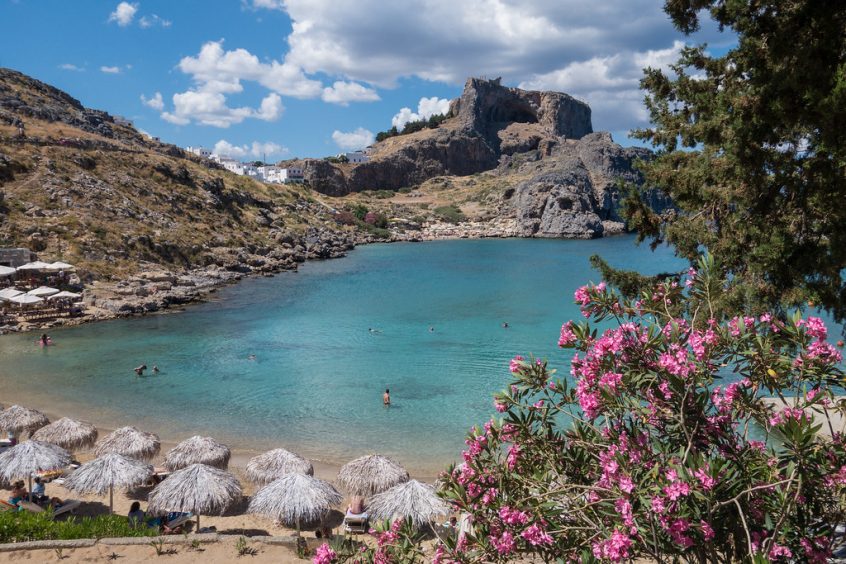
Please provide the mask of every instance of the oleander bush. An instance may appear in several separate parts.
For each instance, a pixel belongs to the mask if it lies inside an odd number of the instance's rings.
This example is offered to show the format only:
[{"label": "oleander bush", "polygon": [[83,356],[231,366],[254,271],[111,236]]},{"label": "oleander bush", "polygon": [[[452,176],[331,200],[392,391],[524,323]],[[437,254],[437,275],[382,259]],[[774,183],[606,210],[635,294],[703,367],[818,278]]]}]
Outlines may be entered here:
[{"label": "oleander bush", "polygon": [[[831,552],[835,525],[843,522],[846,475],[846,440],[837,424],[846,406],[837,396],[843,379],[841,352],[827,341],[827,328],[820,318],[796,314],[779,317],[764,311],[729,314],[721,308],[732,281],[718,279],[719,266],[707,255],[686,276],[666,280],[633,301],[600,283],[579,288],[574,295],[586,319],[567,322],[561,328],[558,345],[573,352],[568,376],[562,377],[543,360],[516,356],[509,365],[512,377],[506,389],[495,396],[495,408],[502,415],[469,433],[462,463],[443,474],[440,493],[473,525],[467,533],[439,542],[433,557],[436,562],[489,562],[538,557],[545,561],[619,561],[644,557],[660,562],[798,561],[824,562]],[[377,533],[377,547],[343,559],[327,548],[318,553],[319,561],[408,562],[424,559],[406,527],[398,526]]]},{"label": "oleander bush", "polygon": [[9,543],[42,540],[63,540],[87,538],[132,537],[157,536],[158,528],[133,528],[124,516],[108,515],[92,517],[74,517],[59,521],[54,521],[48,512],[34,513],[27,511],[7,511],[0,514],[0,543]]}]

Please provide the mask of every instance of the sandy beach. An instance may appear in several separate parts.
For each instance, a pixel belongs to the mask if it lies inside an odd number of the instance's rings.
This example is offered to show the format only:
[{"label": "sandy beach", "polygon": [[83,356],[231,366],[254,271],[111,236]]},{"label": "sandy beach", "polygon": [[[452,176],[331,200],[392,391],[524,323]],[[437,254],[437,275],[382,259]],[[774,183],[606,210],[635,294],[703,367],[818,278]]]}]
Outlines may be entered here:
[{"label": "sandy beach", "polygon": [[[237,556],[235,545],[239,536],[254,537],[291,537],[297,532],[265,518],[245,513],[249,497],[255,493],[257,487],[247,480],[244,471],[248,460],[261,451],[231,447],[232,453],[228,469],[240,480],[245,496],[242,502],[231,508],[224,515],[200,517],[203,529],[211,528],[226,539],[202,547],[200,551],[188,545],[171,547],[174,552],[165,556],[168,562],[232,562]],[[140,545],[124,546],[98,546],[64,549],[62,554],[64,562],[100,562],[113,559],[112,553],[118,554],[118,562],[141,562],[157,555],[153,547],[147,542]],[[64,499],[76,499],[83,502],[74,514],[84,516],[108,514],[108,497],[72,493],[56,483],[47,483],[46,494]],[[288,545],[271,545],[255,539],[249,543],[257,552],[249,558],[251,562],[302,562]],[[0,562],[36,562],[59,561],[58,553],[52,549],[0,551]],[[140,501],[143,510],[147,507],[146,498],[151,488],[145,487],[129,492],[114,492],[114,513],[126,516],[133,501]],[[312,460],[315,476],[334,483],[341,464]],[[185,437],[161,436],[161,452],[151,461],[155,467],[163,466],[164,455]],[[340,534],[343,516],[340,510],[334,510],[327,521],[335,534]],[[414,479],[432,483],[437,477],[418,472],[413,468],[406,468]],[[302,534],[314,548],[322,542],[316,538],[314,530],[304,529]],[[91,449],[75,453],[75,458],[82,463],[95,458]],[[63,416],[61,409],[47,409],[42,410],[53,421]],[[44,395],[40,402],[31,403],[19,397],[20,403],[34,408],[44,407]],[[97,425],[99,438],[115,429]],[[3,402],[6,407],[14,403],[10,397],[4,395]],[[162,429],[140,427],[145,431],[160,433]],[[349,500],[345,498],[341,508],[345,507]],[[207,435],[214,436],[214,431],[210,429]],[[125,425],[132,425],[133,421],[126,421]]]}]

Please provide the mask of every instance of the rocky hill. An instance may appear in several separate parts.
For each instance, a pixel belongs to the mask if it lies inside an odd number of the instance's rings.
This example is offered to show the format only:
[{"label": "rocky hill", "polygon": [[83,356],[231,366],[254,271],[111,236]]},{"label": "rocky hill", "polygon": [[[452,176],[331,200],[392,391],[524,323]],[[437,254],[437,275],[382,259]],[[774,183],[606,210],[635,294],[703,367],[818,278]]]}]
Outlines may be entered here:
[{"label": "rocky hill", "polygon": [[[388,138],[370,148],[371,159],[368,163],[339,165],[316,159],[298,161],[313,188],[332,197],[346,195],[359,205],[367,201],[367,191],[414,191],[419,200],[410,202],[403,194],[368,203],[385,214],[432,219],[431,207],[458,207],[464,216],[483,221],[492,218],[513,220],[506,236],[590,238],[624,231],[618,212],[619,182],[643,182],[633,163],[651,157],[649,150],[620,147],[608,133],[593,133],[590,106],[563,93],[528,91],[502,86],[499,80],[468,79],[462,95],[451,103],[449,117],[436,128]],[[656,192],[652,201],[657,210],[668,206],[668,201]],[[447,188],[432,188],[432,181]]]},{"label": "rocky hill", "polygon": [[310,252],[312,256],[337,256],[352,246],[356,234],[337,225],[328,209],[306,189],[266,185],[219,169],[213,162],[188,155],[178,148],[150,138],[105,112],[88,109],[68,94],[18,72],[0,68],[0,246],[29,247],[45,259],[62,260],[79,265],[84,279],[125,279],[146,270],[246,272],[292,268]]}]

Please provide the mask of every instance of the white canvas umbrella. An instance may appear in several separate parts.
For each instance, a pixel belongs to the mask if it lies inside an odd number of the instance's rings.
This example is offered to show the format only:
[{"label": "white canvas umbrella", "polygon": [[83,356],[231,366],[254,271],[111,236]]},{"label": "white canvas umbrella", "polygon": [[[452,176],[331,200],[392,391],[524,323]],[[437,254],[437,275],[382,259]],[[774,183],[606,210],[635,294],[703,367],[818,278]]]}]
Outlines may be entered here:
[{"label": "white canvas umbrella", "polygon": [[56,261],[50,264],[49,264],[46,270],[51,271],[72,271],[76,269],[73,265],[60,261]]},{"label": "white canvas umbrella", "polygon": [[0,299],[4,300],[8,300],[10,298],[24,294],[25,293],[15,288],[5,288],[0,291]]},{"label": "white canvas umbrella", "polygon": [[81,297],[81,294],[67,291],[62,291],[58,293],[48,297],[48,300],[63,299],[77,299]]},{"label": "white canvas umbrella", "polygon": [[25,305],[31,305],[37,303],[45,301],[39,297],[27,294],[20,294],[22,295],[15,296],[8,299],[9,302],[15,303],[22,306]]},{"label": "white canvas umbrella", "polygon": [[40,261],[32,261],[34,262],[27,263],[19,267],[17,267],[17,271],[40,271],[48,269],[50,266],[50,264]]},{"label": "white canvas umbrella", "polygon": [[45,286],[41,286],[26,293],[29,295],[43,298],[57,294],[61,291],[57,289]]},{"label": "white canvas umbrella", "polygon": [[14,268],[0,265],[0,277],[6,277],[10,276],[16,272],[16,269]]}]

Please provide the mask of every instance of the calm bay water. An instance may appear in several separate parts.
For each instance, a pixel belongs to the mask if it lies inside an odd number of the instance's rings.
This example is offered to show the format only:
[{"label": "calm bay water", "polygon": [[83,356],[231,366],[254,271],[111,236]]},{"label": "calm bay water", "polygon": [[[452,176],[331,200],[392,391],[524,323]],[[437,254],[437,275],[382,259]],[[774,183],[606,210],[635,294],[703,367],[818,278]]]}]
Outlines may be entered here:
[{"label": "calm bay water", "polygon": [[[299,272],[247,280],[218,292],[214,302],[193,306],[184,313],[105,322],[50,332],[57,346],[42,349],[34,344],[35,334],[0,337],[0,401],[25,399],[31,405],[109,426],[132,424],[176,440],[197,433],[213,435],[232,446],[259,449],[281,445],[318,460],[341,462],[363,453],[379,452],[391,455],[421,472],[434,472],[458,457],[468,427],[485,422],[492,412],[491,394],[505,385],[509,358],[530,352],[567,372],[567,355],[555,347],[561,322],[580,316],[572,301],[573,290],[590,280],[598,281],[598,274],[589,267],[588,257],[597,252],[616,266],[652,273],[681,269],[684,265],[664,248],[653,253],[627,236],[589,241],[533,240],[468,240],[363,246],[344,259],[303,264]],[[131,369],[143,363],[160,366],[161,374],[137,378]],[[387,409],[380,404],[384,388],[390,388],[394,405]]]}]

